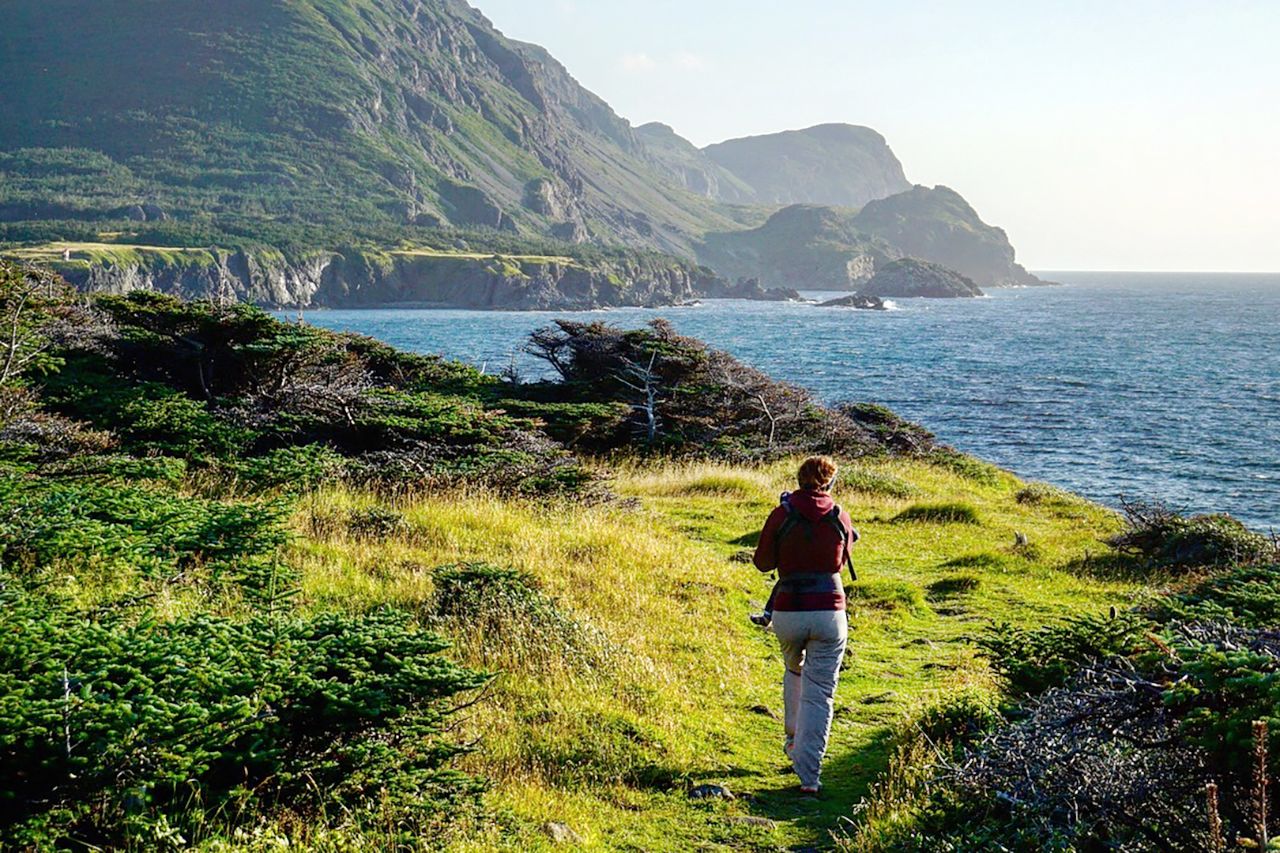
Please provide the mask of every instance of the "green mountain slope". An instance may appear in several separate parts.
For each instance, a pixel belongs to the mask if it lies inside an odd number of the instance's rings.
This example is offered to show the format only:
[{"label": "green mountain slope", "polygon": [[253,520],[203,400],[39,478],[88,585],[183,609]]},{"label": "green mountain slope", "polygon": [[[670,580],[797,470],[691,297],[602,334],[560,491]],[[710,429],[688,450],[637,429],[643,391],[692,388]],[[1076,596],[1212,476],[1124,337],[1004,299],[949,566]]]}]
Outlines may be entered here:
[{"label": "green mountain slope", "polygon": [[0,119],[0,220],[197,220],[235,234],[266,233],[292,223],[301,232],[352,227],[477,226],[582,239],[586,234],[679,252],[710,225],[733,226],[711,203],[651,170],[629,125],[540,48],[508,40],[461,0],[403,3],[384,0],[231,0],[214,4],[163,2],[99,4],[78,0],[13,0],[0,6],[0,77],[8,94]]}]

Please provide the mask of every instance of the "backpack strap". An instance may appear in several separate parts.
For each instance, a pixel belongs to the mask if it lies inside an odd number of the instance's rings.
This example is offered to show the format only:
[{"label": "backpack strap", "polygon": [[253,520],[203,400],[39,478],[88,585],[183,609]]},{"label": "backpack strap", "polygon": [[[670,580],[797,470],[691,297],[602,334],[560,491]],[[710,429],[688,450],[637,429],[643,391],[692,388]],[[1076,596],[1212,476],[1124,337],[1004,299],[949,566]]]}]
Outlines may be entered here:
[{"label": "backpack strap", "polygon": [[804,520],[802,514],[796,510],[788,503],[781,504],[787,509],[787,515],[775,535],[774,542],[774,558],[773,562],[775,569],[779,566],[781,541],[787,535],[799,524]]},{"label": "backpack strap", "polygon": [[849,570],[852,580],[857,581],[857,574],[852,560],[851,549],[853,543],[857,541],[859,537],[856,531],[851,529],[846,529],[841,519],[842,511],[839,505],[835,505],[822,519],[837,532],[843,543],[844,560]]}]

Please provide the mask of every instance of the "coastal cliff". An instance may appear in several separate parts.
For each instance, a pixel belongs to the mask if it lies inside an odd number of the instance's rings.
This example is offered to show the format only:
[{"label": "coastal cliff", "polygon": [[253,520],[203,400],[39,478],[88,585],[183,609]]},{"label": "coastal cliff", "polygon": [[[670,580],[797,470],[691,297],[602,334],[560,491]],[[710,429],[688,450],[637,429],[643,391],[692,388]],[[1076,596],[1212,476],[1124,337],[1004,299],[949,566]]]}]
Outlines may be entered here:
[{"label": "coastal cliff", "polygon": [[293,258],[272,250],[250,251],[191,250],[99,244],[42,246],[41,258],[81,291],[119,294],[148,290],[189,299],[231,299],[272,308],[430,307],[521,310],[573,310],[606,307],[673,305],[725,287],[724,282],[706,269],[656,255],[632,254],[590,262],[565,257],[406,250],[385,252],[361,249],[309,253]]}]

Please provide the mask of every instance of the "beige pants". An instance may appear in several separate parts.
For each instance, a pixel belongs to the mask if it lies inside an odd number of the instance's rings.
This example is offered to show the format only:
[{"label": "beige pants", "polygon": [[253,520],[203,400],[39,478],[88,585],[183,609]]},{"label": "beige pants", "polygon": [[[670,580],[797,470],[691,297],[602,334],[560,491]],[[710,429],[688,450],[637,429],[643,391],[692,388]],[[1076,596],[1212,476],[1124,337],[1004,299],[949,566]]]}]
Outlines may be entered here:
[{"label": "beige pants", "polygon": [[829,738],[834,708],[834,695],[847,640],[847,620],[845,611],[781,611],[773,613],[773,628],[779,639],[786,669],[783,682],[785,731],[787,736],[787,749],[802,786],[816,788],[819,784],[821,766]]}]

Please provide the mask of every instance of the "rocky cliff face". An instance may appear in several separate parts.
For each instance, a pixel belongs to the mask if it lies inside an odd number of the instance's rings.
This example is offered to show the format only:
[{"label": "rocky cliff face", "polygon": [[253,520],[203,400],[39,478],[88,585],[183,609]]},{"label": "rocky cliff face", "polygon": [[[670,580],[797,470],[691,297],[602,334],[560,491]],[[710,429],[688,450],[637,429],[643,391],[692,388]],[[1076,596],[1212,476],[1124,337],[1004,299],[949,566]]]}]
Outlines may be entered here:
[{"label": "rocky cliff face", "polygon": [[78,264],[59,268],[65,278],[84,291],[115,293],[150,290],[192,299],[233,299],[273,308],[437,307],[519,310],[569,310],[627,306],[655,307],[683,303],[724,285],[710,271],[664,259],[641,256],[610,261],[591,267],[555,258],[472,257],[431,254],[346,252],[313,254],[297,261],[274,255],[262,257],[244,253],[218,254],[213,262],[175,262],[166,256],[146,256],[131,263],[85,266]]},{"label": "rocky cliff face", "polygon": [[871,128],[842,124],[826,124],[802,130],[729,140],[703,149],[706,159],[736,176],[753,190],[754,200],[760,203],[785,205],[800,203],[854,207],[907,190],[911,186],[905,177],[902,166],[882,136]]}]

